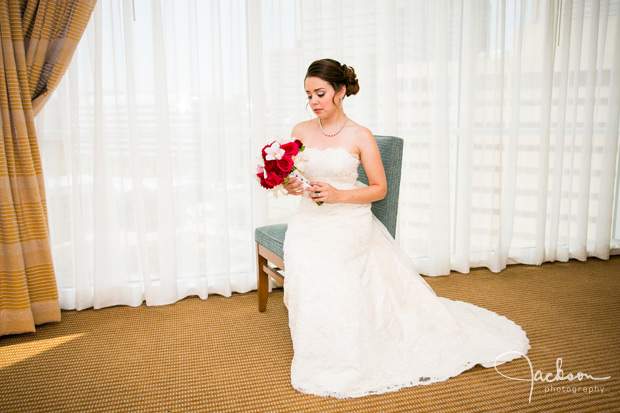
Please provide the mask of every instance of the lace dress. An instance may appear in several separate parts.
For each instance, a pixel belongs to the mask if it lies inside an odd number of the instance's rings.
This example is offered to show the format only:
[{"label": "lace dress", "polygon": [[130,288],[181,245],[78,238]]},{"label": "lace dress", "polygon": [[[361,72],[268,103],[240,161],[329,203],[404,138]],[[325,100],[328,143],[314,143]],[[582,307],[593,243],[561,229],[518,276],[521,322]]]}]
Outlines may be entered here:
[{"label": "lace dress", "polygon": [[[284,244],[284,258],[286,269],[284,288],[284,302],[287,307],[294,354],[291,369],[291,385],[300,392],[338,398],[347,398],[394,391],[404,387],[429,384],[446,380],[478,364],[490,368],[526,354],[530,347],[528,338],[520,327],[505,317],[469,303],[438,297],[420,275],[380,221],[372,213],[369,204],[325,204],[318,206],[310,198],[302,197],[297,211],[290,221]],[[352,189],[356,187],[359,158],[343,148],[316,149],[307,147],[302,154],[307,162],[304,173],[307,179],[326,182],[339,189]]]}]

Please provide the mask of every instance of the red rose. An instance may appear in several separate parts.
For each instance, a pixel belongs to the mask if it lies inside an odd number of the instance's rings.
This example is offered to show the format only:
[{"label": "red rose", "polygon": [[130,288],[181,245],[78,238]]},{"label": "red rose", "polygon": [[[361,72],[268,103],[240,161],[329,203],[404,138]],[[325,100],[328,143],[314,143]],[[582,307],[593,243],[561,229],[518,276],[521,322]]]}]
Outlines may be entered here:
[{"label": "red rose", "polygon": [[282,159],[278,160],[277,161],[277,165],[281,172],[290,173],[294,164],[292,157],[287,154]]},{"label": "red rose", "polygon": [[285,151],[285,155],[294,156],[298,154],[300,146],[297,145],[296,141],[294,142],[290,142],[282,145],[279,147]]},{"label": "red rose", "polygon": [[275,172],[269,172],[267,178],[265,179],[267,186],[268,184],[270,188],[272,188],[278,185],[283,182],[283,178],[280,176]]},{"label": "red rose", "polygon": [[259,179],[260,185],[264,188],[270,189],[266,186],[266,184],[264,175],[261,171],[260,173],[257,173],[256,175]]},{"label": "red rose", "polygon": [[274,171],[278,170],[278,165],[276,160],[266,160],[265,163],[264,168],[267,172]]}]

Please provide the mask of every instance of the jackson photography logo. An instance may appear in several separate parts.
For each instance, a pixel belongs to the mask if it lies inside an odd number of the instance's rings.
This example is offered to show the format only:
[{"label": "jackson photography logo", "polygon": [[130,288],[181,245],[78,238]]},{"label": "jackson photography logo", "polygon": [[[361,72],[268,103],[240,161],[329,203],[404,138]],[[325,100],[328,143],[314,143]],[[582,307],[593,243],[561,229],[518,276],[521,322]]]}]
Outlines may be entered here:
[{"label": "jackson photography logo", "polygon": [[[509,351],[496,356],[494,367],[499,374],[511,380],[524,381],[530,382],[530,386],[529,403],[531,403],[532,396],[535,382],[551,383],[545,386],[545,393],[570,393],[604,393],[604,386],[594,385],[583,386],[579,385],[568,386],[564,385],[553,385],[552,383],[567,381],[572,382],[577,379],[580,382],[585,379],[599,381],[609,380],[612,376],[604,377],[594,377],[590,374],[582,372],[572,373],[565,374],[562,368],[562,358],[558,357],[556,361],[556,369],[555,376],[551,373],[544,374],[539,370],[534,371],[531,361],[526,355],[518,351]],[[497,369],[497,360],[504,355],[511,353],[519,354],[526,359],[529,365],[530,373],[530,377],[526,378],[509,377],[501,372]]]}]

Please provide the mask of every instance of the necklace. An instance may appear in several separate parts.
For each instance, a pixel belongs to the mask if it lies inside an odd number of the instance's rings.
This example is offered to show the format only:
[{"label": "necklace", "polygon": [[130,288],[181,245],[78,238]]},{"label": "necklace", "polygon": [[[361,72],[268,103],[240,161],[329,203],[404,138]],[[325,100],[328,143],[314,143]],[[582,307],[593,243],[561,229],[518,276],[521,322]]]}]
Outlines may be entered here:
[{"label": "necklace", "polygon": [[321,130],[323,134],[327,136],[332,137],[336,135],[342,131],[347,122],[348,118],[346,114],[345,115],[345,120],[341,127],[336,132],[332,134],[328,133],[323,129],[321,120],[319,117],[319,125]]}]

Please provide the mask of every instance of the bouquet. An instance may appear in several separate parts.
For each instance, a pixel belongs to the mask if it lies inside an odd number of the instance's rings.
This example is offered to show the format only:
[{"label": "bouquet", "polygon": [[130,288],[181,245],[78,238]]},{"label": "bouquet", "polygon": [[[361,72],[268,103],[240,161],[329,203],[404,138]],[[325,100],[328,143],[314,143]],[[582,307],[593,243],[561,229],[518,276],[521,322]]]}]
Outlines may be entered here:
[{"label": "bouquet", "polygon": [[[262,187],[266,189],[274,189],[275,196],[281,189],[281,184],[288,182],[291,176],[303,182],[303,187],[310,187],[309,181],[304,177],[298,167],[301,162],[299,155],[305,148],[301,141],[293,137],[289,139],[280,139],[264,146],[261,152],[262,161],[257,166],[256,175]],[[320,205],[323,202],[316,202]]]}]

